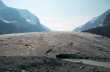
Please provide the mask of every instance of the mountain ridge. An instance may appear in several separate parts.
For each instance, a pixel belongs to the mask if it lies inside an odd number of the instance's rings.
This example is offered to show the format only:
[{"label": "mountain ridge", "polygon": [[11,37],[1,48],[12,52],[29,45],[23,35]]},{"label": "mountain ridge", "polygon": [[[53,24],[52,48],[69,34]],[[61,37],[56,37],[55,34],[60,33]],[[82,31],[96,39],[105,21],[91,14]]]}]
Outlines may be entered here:
[{"label": "mountain ridge", "polygon": [[[77,32],[90,32],[91,33],[102,35],[104,36],[110,37],[110,34],[109,33],[110,33],[109,27],[110,28],[110,9],[109,9],[105,12],[100,15],[100,16],[96,17],[89,21],[85,24],[83,26],[77,28],[75,30],[72,30]],[[108,27],[107,26],[108,26]],[[106,29],[107,28],[107,29]]]},{"label": "mountain ridge", "polygon": [[[11,33],[15,33],[30,32],[46,32],[50,30],[42,24],[40,23],[39,19],[30,12],[28,10],[22,9],[18,9],[9,7],[2,3],[4,2],[0,1],[0,6],[1,4],[3,8],[0,9],[0,20],[2,24],[0,24],[0,29],[2,29],[0,33],[1,34]],[[9,30],[6,29],[7,27],[8,29]]]}]

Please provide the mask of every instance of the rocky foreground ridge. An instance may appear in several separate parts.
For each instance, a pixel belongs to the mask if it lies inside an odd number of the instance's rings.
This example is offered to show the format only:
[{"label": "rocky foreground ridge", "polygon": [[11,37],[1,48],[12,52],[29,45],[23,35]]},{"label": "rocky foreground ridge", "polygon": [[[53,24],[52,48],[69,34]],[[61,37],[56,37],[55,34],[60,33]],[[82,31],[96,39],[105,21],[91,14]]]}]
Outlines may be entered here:
[{"label": "rocky foreground ridge", "polygon": [[82,63],[84,62],[73,62],[65,60],[63,59],[81,59],[92,60],[102,62],[106,62],[110,63],[109,60],[110,62],[110,40],[109,38],[93,34],[86,33],[68,32],[52,32],[42,33],[33,32],[35,33],[30,33],[12,34],[0,35],[0,70],[3,72],[43,72],[110,72],[110,67],[104,66],[98,66],[87,64]]}]

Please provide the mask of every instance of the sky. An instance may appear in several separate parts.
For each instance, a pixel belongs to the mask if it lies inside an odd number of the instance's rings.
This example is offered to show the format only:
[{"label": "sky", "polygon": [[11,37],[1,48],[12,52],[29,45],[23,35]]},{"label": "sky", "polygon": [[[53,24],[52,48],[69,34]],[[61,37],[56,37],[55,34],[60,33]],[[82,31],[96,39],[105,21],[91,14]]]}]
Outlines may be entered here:
[{"label": "sky", "polygon": [[98,16],[107,10],[110,9],[110,0],[3,0],[5,3],[6,4],[11,7],[23,9],[27,9],[28,10],[38,17],[40,20],[40,22],[48,27],[52,30],[59,31],[71,31],[78,26],[80,26],[84,24],[90,20],[94,17]]}]

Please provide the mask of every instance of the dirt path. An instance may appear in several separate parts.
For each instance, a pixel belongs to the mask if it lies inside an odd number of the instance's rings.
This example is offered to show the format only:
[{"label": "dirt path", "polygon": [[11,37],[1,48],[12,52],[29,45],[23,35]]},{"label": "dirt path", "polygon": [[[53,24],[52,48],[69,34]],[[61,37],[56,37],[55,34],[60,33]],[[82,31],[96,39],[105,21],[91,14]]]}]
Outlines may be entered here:
[{"label": "dirt path", "polygon": [[101,62],[93,60],[81,59],[63,59],[64,61],[75,62],[79,62],[90,65],[99,66],[107,68],[110,68],[110,62]]}]

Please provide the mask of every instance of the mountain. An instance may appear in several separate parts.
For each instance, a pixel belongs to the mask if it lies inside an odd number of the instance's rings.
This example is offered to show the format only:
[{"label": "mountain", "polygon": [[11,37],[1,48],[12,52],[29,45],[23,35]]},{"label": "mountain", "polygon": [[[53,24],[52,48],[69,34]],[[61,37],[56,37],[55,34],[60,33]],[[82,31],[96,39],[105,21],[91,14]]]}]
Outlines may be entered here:
[{"label": "mountain", "polygon": [[28,11],[23,9],[19,9],[13,8],[6,6],[1,0],[0,3],[0,34],[15,33],[30,32],[44,32],[49,31],[49,29],[45,27],[45,26],[41,24],[38,18]]},{"label": "mountain", "polygon": [[109,26],[99,27],[95,28],[83,31],[83,32],[87,32],[96,34],[103,35],[103,36],[110,37],[110,25],[107,25]]},{"label": "mountain", "polygon": [[110,27],[110,10],[109,10],[105,12],[99,16],[94,18],[87,23],[82,26],[75,29],[74,31],[81,32],[88,32],[97,34],[106,36],[110,37],[110,33],[109,35],[110,31],[109,29]]},{"label": "mountain", "polygon": [[0,8],[2,8],[6,7],[6,5],[0,0]]}]

